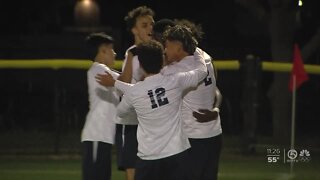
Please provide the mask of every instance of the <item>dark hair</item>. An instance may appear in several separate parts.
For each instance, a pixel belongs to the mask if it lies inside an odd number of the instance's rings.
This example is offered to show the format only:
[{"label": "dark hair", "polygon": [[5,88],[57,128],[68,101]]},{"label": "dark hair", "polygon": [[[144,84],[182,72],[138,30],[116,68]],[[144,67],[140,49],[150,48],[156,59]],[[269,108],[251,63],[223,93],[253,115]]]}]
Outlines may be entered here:
[{"label": "dark hair", "polygon": [[114,39],[110,36],[102,32],[98,32],[100,33],[93,33],[87,36],[85,40],[86,42],[88,53],[89,58],[92,60],[94,60],[95,57],[98,52],[99,47],[103,44],[112,44],[114,43]]},{"label": "dark hair", "polygon": [[151,40],[147,42],[143,42],[138,45],[136,51],[137,51],[138,59],[140,63],[140,65],[146,73],[150,73],[154,74],[159,73],[163,66],[164,57],[163,59],[164,50],[162,44],[157,41],[153,40]]},{"label": "dark hair", "polygon": [[153,38],[158,41],[162,43],[164,43],[163,38],[163,33],[169,28],[175,26],[175,22],[169,19],[162,19],[158,21],[154,24],[153,29]]},{"label": "dark hair", "polygon": [[169,28],[165,31],[164,35],[164,39],[170,41],[177,41],[181,42],[184,50],[185,51],[189,54],[191,55],[194,54],[195,51],[198,44],[197,40],[193,37],[192,33],[189,28],[185,27],[187,26],[176,25],[176,26]]},{"label": "dark hair", "polygon": [[149,15],[153,17],[155,15],[154,11],[150,8],[149,8],[146,6],[141,6],[139,7],[138,7],[128,12],[128,14],[124,19],[126,22],[127,26],[127,30],[130,31],[131,31],[131,30],[135,25],[138,17],[145,16]]},{"label": "dark hair", "polygon": [[180,25],[188,27],[191,31],[195,39],[199,42],[201,41],[204,34],[204,32],[202,30],[202,26],[200,24],[196,24],[193,22],[189,20],[185,19],[175,19],[175,23],[178,25]]}]

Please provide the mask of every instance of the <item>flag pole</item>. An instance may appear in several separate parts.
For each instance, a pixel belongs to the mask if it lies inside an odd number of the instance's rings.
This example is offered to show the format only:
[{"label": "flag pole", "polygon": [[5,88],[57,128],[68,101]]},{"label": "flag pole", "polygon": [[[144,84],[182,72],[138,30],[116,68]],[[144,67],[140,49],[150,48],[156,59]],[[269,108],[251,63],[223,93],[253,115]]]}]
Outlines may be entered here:
[{"label": "flag pole", "polygon": [[[292,91],[292,107],[291,132],[291,149],[294,150],[295,146],[295,127],[296,107],[296,89],[301,86],[301,84],[309,79],[308,75],[305,71],[301,54],[298,44],[294,43],[293,63],[292,70],[290,79],[289,84],[289,90]],[[290,169],[290,175],[293,176],[293,170],[295,159],[294,157],[292,160],[291,158]],[[296,150],[295,153],[297,153]]]},{"label": "flag pole", "polygon": [[[293,78],[293,85],[292,102],[292,114],[291,118],[292,116],[291,123],[291,149],[293,150],[295,146],[295,116],[296,106],[295,108],[296,104],[296,75],[294,74],[292,78]],[[290,174],[293,175],[294,160],[295,159],[291,160],[290,165]]]}]

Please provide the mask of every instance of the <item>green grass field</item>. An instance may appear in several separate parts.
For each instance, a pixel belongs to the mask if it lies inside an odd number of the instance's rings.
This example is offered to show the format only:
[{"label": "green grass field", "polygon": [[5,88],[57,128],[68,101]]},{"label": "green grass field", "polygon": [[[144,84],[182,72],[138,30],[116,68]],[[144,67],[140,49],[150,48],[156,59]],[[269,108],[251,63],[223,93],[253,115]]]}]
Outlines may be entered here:
[{"label": "green grass field", "polygon": [[[320,180],[320,159],[313,155],[310,162],[302,163],[296,163],[294,167],[294,176],[290,176],[289,169],[290,171],[290,164],[281,162],[273,163],[268,163],[265,154],[262,153],[254,156],[243,156],[236,153],[232,153],[223,151],[221,159],[219,177],[220,180],[284,180],[288,179],[295,180]],[[44,180],[42,179],[50,180],[81,180],[81,160],[79,156],[73,157],[48,156],[20,157],[4,157],[0,157],[0,180]],[[116,170],[115,164],[113,164],[113,171],[112,180],[124,180],[124,173],[120,171]]]}]

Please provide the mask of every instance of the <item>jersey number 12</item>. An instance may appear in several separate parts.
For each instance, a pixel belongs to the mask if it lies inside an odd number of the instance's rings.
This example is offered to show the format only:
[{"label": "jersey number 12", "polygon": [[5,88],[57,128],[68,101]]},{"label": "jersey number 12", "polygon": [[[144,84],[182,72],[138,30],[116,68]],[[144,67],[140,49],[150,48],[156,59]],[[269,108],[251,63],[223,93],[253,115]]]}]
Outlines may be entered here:
[{"label": "jersey number 12", "polygon": [[[165,97],[165,91],[166,91],[165,89],[161,87],[162,88],[158,88],[153,92],[152,90],[148,90],[148,94],[151,102],[151,105],[152,109],[168,104],[169,102],[167,97]],[[156,96],[156,101],[155,99]],[[155,97],[154,95],[155,93]]]}]

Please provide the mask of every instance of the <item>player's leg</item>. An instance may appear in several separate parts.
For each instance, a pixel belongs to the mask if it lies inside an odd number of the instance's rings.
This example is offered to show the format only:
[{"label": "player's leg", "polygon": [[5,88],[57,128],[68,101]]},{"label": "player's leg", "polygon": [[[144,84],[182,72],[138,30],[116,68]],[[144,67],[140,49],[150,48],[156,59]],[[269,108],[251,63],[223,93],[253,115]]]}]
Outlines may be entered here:
[{"label": "player's leg", "polygon": [[127,180],[134,180],[135,174],[135,170],[137,159],[138,159],[137,154],[138,143],[137,140],[137,125],[125,125],[124,134],[125,132],[124,139],[124,147],[123,151],[124,163],[124,167],[126,170],[126,174]]},{"label": "player's leg", "polygon": [[193,139],[189,138],[189,141],[191,145],[191,147],[189,151],[189,157],[186,162],[188,165],[188,177],[191,179],[203,180],[202,179],[206,163],[208,157],[209,151],[207,148],[206,143],[205,144],[206,139]]},{"label": "player's leg", "polygon": [[124,170],[123,159],[123,148],[124,138],[123,125],[119,124],[116,124],[116,130],[115,141],[117,156],[117,162],[118,170],[124,171],[125,169]]},{"label": "player's leg", "polygon": [[94,171],[93,154],[93,143],[90,141],[85,141],[83,142],[82,143],[82,150],[83,148],[82,157],[82,179],[85,180],[90,180],[95,179],[94,175],[95,175]]},{"label": "player's leg", "polygon": [[110,180],[111,178],[111,151],[112,145],[107,143],[99,142],[98,144],[97,151],[97,155],[95,163],[97,178],[97,180]]},{"label": "player's leg", "polygon": [[135,174],[135,168],[126,168],[125,172],[126,170],[126,180],[134,180]]},{"label": "player's leg", "polygon": [[165,169],[166,174],[166,177],[162,179],[171,180],[191,180],[187,173],[188,169],[188,165],[187,164],[189,156],[189,150],[186,150],[182,152],[164,159],[166,159],[166,161],[163,165],[162,163],[162,169]]},{"label": "player's leg", "polygon": [[204,180],[217,180],[218,178],[218,173],[220,156],[222,145],[222,136],[221,134],[219,135],[208,139],[207,146],[209,150],[209,152],[207,164],[204,172],[203,179]]},{"label": "player's leg", "polygon": [[162,177],[165,172],[165,170],[160,167],[161,160],[143,160],[139,158],[138,157],[136,164],[135,172],[135,176],[134,179],[137,180],[161,180],[165,178],[162,178]]},{"label": "player's leg", "polygon": [[117,151],[118,169],[121,170],[125,170],[126,172],[126,179],[129,180],[133,180],[135,175],[135,169],[137,158],[137,147],[138,145],[136,135],[137,129],[137,125],[121,125],[117,124],[116,133],[116,141]]},{"label": "player's leg", "polygon": [[186,151],[176,154],[172,156],[159,159],[155,160],[144,160],[138,159],[136,165],[136,167],[135,180],[151,180],[149,179],[156,180],[188,180],[186,170],[185,162],[188,156],[188,154],[187,149]]}]

